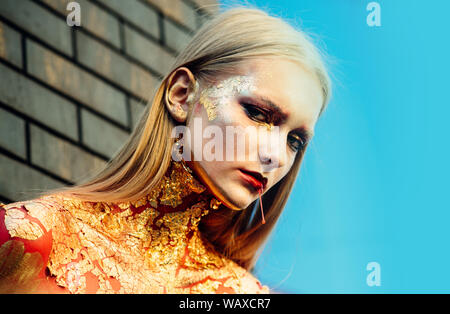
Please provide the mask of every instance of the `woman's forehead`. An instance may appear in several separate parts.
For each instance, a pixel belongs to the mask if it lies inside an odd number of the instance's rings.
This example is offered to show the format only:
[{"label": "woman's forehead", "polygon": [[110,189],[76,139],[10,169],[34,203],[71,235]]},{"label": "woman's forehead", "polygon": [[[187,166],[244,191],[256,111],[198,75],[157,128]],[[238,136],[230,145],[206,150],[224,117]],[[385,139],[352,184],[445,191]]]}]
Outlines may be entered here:
[{"label": "woman's forehead", "polygon": [[268,100],[275,104],[283,111],[292,115],[295,120],[316,120],[319,114],[323,101],[323,97],[321,87],[319,82],[315,75],[296,62],[285,59],[265,58],[250,60],[247,66],[247,73],[242,76],[252,82],[253,86],[249,94],[261,98]]},{"label": "woman's forehead", "polygon": [[205,103],[207,98],[215,99],[212,104],[218,101],[221,103],[228,102],[229,97],[247,97],[256,100],[261,100],[289,116],[288,122],[294,127],[303,126],[313,126],[318,117],[322,104],[322,94],[320,84],[314,75],[298,63],[284,58],[263,57],[249,60],[241,65],[234,75],[229,75],[220,79],[216,82],[202,90],[200,99]]}]

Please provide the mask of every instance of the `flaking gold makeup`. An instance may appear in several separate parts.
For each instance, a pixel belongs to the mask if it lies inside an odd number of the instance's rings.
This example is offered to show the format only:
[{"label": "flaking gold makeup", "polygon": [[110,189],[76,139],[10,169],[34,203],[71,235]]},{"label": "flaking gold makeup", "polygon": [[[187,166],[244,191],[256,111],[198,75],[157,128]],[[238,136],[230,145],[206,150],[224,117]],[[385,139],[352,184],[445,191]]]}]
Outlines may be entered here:
[{"label": "flaking gold makeup", "polygon": [[273,124],[269,123],[263,123],[263,124],[267,129],[267,131],[271,131],[273,128]]},{"label": "flaking gold makeup", "polygon": [[216,119],[220,111],[225,109],[226,105],[229,104],[230,99],[237,94],[248,94],[256,89],[254,82],[254,77],[250,76],[234,76],[229,78],[222,81],[218,84],[205,89],[202,92],[199,100],[206,110],[209,122]]}]

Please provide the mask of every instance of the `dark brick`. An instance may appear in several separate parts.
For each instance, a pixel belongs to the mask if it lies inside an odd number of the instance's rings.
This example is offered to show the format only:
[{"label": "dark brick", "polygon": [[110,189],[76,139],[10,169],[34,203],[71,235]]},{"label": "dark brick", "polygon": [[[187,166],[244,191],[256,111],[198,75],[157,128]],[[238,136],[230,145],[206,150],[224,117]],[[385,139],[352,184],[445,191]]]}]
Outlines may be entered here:
[{"label": "dark brick", "polygon": [[129,27],[125,27],[126,47],[126,52],[131,56],[137,59],[156,71],[162,76],[169,70],[171,66],[174,61],[175,57],[156,43],[149,40]]},{"label": "dark brick", "polygon": [[0,0],[0,15],[13,22],[52,46],[57,49],[68,55],[72,55],[72,49],[71,32],[70,28],[65,21],[55,16],[42,7],[28,0]]},{"label": "dark brick", "polygon": [[116,53],[104,45],[79,32],[77,33],[78,41],[78,53],[79,61],[88,67],[120,85],[138,97],[147,98],[150,96],[149,91],[153,89],[157,81],[155,77],[152,74],[138,66],[130,62],[122,56]]},{"label": "dark brick", "polygon": [[29,79],[1,64],[0,65],[0,101],[17,110],[39,121],[61,133],[75,140],[77,139],[76,106],[70,102],[58,95],[53,93],[48,89],[43,87]]},{"label": "dark brick", "polygon": [[191,30],[195,30],[197,27],[196,21],[197,13],[191,6],[187,5],[184,1],[180,0],[171,0],[167,1],[155,0],[146,0],[147,2],[160,9],[164,14],[172,19],[177,22],[185,26]]},{"label": "dark brick", "polygon": [[96,170],[100,169],[106,164],[104,160],[87,152],[76,146],[45,131],[38,127],[30,125],[31,147],[31,162],[35,165],[39,166],[64,179],[74,182],[78,182],[88,174]]},{"label": "dark brick", "polygon": [[177,52],[181,52],[187,45],[190,41],[192,37],[192,33],[189,33],[181,29],[168,19],[164,19],[165,39],[166,44],[171,48],[177,51]]},{"label": "dark brick", "polygon": [[40,192],[44,192],[48,190],[65,186],[64,184],[47,176],[23,163],[14,160],[6,156],[0,154],[1,175],[0,176],[0,195],[14,201],[22,201],[35,198]]},{"label": "dark brick", "polygon": [[20,157],[26,160],[25,130],[25,124],[24,120],[5,110],[0,108],[0,146]]},{"label": "dark brick", "polygon": [[143,4],[137,0],[129,0],[125,1],[121,0],[98,0],[110,8],[129,22],[132,23],[144,31],[156,38],[159,38],[159,27],[158,16],[156,12],[147,6]]},{"label": "dark brick", "polygon": [[21,38],[20,33],[17,32],[3,23],[0,22],[0,57],[8,61],[18,67],[22,68],[22,59]]},{"label": "dark brick", "polygon": [[125,95],[116,89],[78,67],[72,63],[39,45],[31,41],[27,41],[27,56],[29,63],[28,67],[30,74],[38,78],[64,93],[73,97],[96,110],[126,126],[127,126],[126,101]]},{"label": "dark brick", "polygon": [[117,150],[122,146],[129,137],[128,133],[108,123],[100,118],[85,110],[82,110],[81,115],[82,119],[83,143],[88,147],[108,157],[112,157]]},{"label": "dark brick", "polygon": [[[81,14],[81,27],[86,29],[117,47],[120,47],[119,23],[116,18],[94,4],[86,0],[76,0],[80,4]],[[70,12],[67,9],[67,4],[73,0],[40,0],[50,6],[67,17]]]}]

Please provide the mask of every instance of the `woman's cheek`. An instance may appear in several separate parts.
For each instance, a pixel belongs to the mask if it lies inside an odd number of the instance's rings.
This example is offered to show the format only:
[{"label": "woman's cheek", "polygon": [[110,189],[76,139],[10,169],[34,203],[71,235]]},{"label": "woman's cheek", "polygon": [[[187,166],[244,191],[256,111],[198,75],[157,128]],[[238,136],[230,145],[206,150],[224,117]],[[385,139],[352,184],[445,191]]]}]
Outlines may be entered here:
[{"label": "woman's cheek", "polygon": [[[219,121],[218,122],[225,126],[229,126],[236,125],[236,116],[233,109],[231,104],[228,106],[221,106],[217,108],[217,116]],[[228,107],[227,109],[225,108]]]}]

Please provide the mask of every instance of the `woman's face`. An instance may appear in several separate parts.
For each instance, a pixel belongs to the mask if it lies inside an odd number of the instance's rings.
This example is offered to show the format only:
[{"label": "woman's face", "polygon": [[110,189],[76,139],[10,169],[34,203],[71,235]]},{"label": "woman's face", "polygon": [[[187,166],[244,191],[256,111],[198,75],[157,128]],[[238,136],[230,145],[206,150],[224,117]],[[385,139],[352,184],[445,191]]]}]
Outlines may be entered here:
[{"label": "woman's face", "polygon": [[287,59],[259,58],[246,63],[236,75],[220,79],[214,85],[202,87],[192,107],[186,123],[190,141],[184,138],[184,149],[191,153],[192,159],[188,163],[222,202],[231,208],[238,209],[245,208],[258,198],[260,192],[264,193],[285,176],[291,168],[297,154],[301,154],[303,146],[310,140],[323,102],[323,98],[319,82],[315,76],[296,63]]}]

